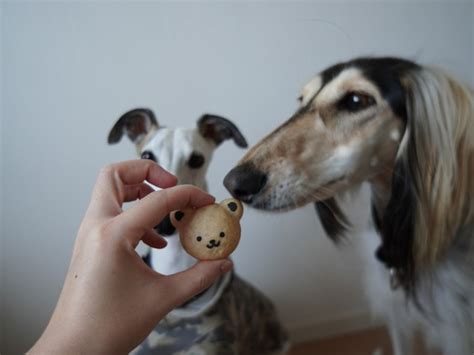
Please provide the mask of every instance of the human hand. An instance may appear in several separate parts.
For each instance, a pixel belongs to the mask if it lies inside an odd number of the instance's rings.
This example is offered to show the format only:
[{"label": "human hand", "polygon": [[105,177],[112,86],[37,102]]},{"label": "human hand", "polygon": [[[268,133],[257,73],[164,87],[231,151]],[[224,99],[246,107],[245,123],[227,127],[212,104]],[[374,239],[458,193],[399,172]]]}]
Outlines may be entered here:
[{"label": "human hand", "polygon": [[[158,322],[170,311],[210,286],[218,277],[232,268],[231,261],[225,260],[200,262],[188,270],[169,276],[160,275],[145,264],[134,249],[141,240],[153,247],[161,248],[166,246],[166,241],[153,230],[154,226],[173,210],[189,207],[200,207],[214,202],[214,198],[193,186],[176,186],[176,178],[153,162],[146,160],[134,160],[111,165],[102,170],[95,185],[90,204],[78,232],[68,272],[55,310],[45,331],[29,353],[61,353],[114,354],[127,353],[144,340]],[[122,204],[137,199],[141,200],[124,212]],[[144,182],[145,180],[163,189],[156,192]]]}]

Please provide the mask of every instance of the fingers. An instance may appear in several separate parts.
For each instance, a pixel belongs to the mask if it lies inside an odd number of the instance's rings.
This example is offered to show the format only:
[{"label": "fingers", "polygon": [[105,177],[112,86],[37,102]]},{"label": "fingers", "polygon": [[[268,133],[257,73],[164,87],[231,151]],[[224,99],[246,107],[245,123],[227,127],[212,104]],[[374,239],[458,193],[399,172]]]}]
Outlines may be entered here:
[{"label": "fingers", "polygon": [[112,164],[103,168],[100,173],[94,188],[91,201],[88,212],[97,216],[95,217],[108,216],[114,216],[120,213],[123,202],[129,200],[138,194],[149,192],[142,187],[137,191],[126,187],[132,185],[141,185],[145,180],[161,188],[167,188],[173,186],[177,183],[177,178],[152,161],[143,159],[138,159]]},{"label": "fingers", "polygon": [[175,185],[177,181],[176,177],[151,160],[143,159],[136,159],[113,164],[105,168],[104,169],[107,174],[106,179],[110,180],[110,175],[114,175],[114,178],[118,178],[123,185],[132,185],[140,183],[146,180],[155,185],[162,188],[170,187]]},{"label": "fingers", "polygon": [[[233,263],[228,259],[223,260],[207,261],[199,262],[189,269],[179,273],[161,278],[157,284],[161,288],[161,292],[165,291],[167,294],[162,299],[170,302],[170,307],[174,308],[181,305],[194,296],[205,290],[209,287],[222,275],[229,271],[233,268]],[[163,286],[162,282],[166,283],[166,287]]]},{"label": "fingers", "polygon": [[135,185],[127,186],[124,187],[124,194],[123,198],[124,202],[129,202],[134,201],[138,199],[142,199],[150,193],[155,191],[152,187],[145,183]]},{"label": "fingers", "polygon": [[214,202],[214,198],[210,195],[196,187],[189,185],[178,186],[151,193],[115,218],[113,223],[117,231],[120,231],[119,235],[126,235],[134,243],[138,243],[145,231],[150,230],[155,226],[167,215],[174,210],[189,207],[201,207],[210,204]]},{"label": "fingers", "polygon": [[141,240],[150,247],[160,249],[166,247],[167,243],[167,241],[161,236],[157,233],[152,230],[148,230],[150,231],[146,231],[142,239]]}]

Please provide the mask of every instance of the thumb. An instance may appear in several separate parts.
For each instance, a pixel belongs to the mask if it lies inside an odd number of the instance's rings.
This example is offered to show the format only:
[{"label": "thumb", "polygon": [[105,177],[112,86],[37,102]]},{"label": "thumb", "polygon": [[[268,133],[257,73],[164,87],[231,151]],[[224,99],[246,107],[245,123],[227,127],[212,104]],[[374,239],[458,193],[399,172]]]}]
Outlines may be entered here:
[{"label": "thumb", "polygon": [[233,269],[233,264],[231,260],[225,259],[226,260],[205,261],[201,261],[197,263],[192,267],[186,270],[166,277],[166,289],[167,297],[164,298],[168,301],[172,303],[169,305],[173,308],[178,307],[196,295],[202,292],[208,288],[222,275]]}]

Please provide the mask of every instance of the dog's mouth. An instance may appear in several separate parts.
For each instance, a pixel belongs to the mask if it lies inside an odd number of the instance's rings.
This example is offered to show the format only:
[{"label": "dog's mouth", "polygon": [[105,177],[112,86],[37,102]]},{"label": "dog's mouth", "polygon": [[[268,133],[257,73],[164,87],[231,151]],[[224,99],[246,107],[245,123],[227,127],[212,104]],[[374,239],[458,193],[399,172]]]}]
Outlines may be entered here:
[{"label": "dog's mouth", "polygon": [[325,200],[331,197],[341,189],[343,189],[347,176],[344,175],[330,180],[324,183],[319,187],[308,192],[308,187],[304,187],[300,189],[296,188],[296,186],[290,190],[280,191],[277,189],[268,188],[260,194],[253,197],[251,201],[247,204],[254,208],[271,212],[287,212],[301,207],[307,204]]},{"label": "dog's mouth", "polygon": [[212,240],[205,246],[209,249],[211,249],[216,248],[220,246],[220,241],[216,241]]},{"label": "dog's mouth", "polygon": [[169,236],[175,233],[175,228],[172,224],[169,215],[168,215],[157,225],[154,227],[155,231],[159,233],[162,236]]}]

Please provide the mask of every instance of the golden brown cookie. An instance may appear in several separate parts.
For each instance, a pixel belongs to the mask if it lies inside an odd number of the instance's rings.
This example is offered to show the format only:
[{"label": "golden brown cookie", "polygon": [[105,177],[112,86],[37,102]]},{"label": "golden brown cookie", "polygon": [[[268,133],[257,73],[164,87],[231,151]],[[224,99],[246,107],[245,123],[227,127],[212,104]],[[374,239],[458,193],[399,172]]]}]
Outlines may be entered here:
[{"label": "golden brown cookie", "polygon": [[198,260],[212,260],[226,258],[235,250],[240,240],[241,229],[240,222],[243,212],[243,207],[239,200],[230,198],[214,204],[195,209],[187,209],[175,211],[171,213],[171,221],[173,225],[179,232],[182,245],[187,252]]}]

